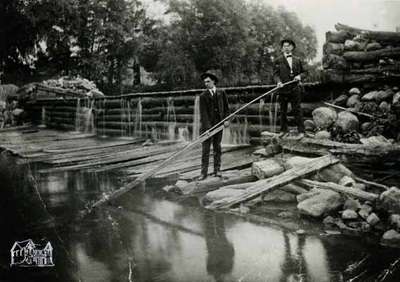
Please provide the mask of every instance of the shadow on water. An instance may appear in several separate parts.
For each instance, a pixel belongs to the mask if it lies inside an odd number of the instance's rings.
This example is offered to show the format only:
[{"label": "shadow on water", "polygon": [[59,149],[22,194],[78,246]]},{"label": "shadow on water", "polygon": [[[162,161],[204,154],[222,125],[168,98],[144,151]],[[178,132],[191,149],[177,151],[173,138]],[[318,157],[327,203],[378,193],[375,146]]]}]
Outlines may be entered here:
[{"label": "shadow on water", "polygon": [[[327,237],[299,235],[286,230],[252,223],[234,216],[207,211],[200,207],[194,198],[180,202],[168,200],[162,193],[149,193],[159,187],[146,187],[146,194],[140,189],[129,194],[118,205],[105,207],[83,217],[81,212],[87,202],[98,199],[102,193],[119,188],[118,177],[106,174],[64,173],[40,176],[35,173],[36,169],[15,164],[13,158],[3,153],[0,162],[0,182],[2,186],[1,209],[1,272],[0,281],[187,281],[400,281],[398,266],[394,264],[398,256],[398,251],[364,243],[360,240],[339,236]],[[10,267],[10,249],[14,242],[29,238],[38,243],[50,241],[54,249],[54,267],[40,268]]]}]

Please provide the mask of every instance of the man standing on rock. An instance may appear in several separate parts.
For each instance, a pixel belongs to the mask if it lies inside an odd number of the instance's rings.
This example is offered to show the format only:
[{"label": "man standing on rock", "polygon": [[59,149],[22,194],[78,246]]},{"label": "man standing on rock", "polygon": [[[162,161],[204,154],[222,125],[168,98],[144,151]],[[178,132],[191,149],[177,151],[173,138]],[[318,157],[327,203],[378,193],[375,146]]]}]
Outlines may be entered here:
[{"label": "man standing on rock", "polygon": [[[281,42],[282,55],[277,58],[274,62],[274,79],[278,87],[283,87],[284,83],[294,80],[296,80],[300,83],[304,77],[305,73],[301,59],[298,57],[293,55],[292,52],[296,46],[294,41],[290,39],[283,39]],[[298,137],[303,137],[304,131],[303,116],[301,106],[302,87],[298,84],[286,86],[280,90],[279,100],[280,104],[281,118],[280,122],[281,124],[281,136],[285,135],[288,131],[287,116],[288,103],[290,102],[297,126],[298,130]]]},{"label": "man standing on rock", "polygon": [[[213,71],[208,71],[200,75],[207,89],[200,95],[200,121],[201,125],[200,130],[202,134],[229,115],[229,109],[228,102],[225,91],[217,89],[216,85],[218,81],[217,75]],[[209,156],[211,143],[213,144],[214,166],[214,176],[221,177],[220,167],[221,169],[221,151],[222,131],[219,132],[202,143],[202,150],[201,173],[199,180],[204,180],[208,174]],[[229,122],[225,121],[224,125],[225,127],[229,126]]]}]

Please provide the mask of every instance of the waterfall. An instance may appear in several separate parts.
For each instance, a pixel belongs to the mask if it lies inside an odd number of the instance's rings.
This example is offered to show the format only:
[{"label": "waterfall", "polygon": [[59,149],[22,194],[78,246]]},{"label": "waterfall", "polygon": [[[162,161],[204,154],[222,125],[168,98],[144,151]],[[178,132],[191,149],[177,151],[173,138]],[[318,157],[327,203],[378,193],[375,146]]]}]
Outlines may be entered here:
[{"label": "waterfall", "polygon": [[171,140],[176,140],[175,132],[176,128],[176,116],[174,104],[172,97],[168,97],[167,102],[167,115],[166,120],[168,124],[168,139]]},{"label": "waterfall", "polygon": [[106,112],[106,99],[101,100],[103,101],[102,106],[102,122],[103,120],[102,129],[102,137],[105,137],[106,135],[105,131],[105,127],[106,119],[105,120]]},{"label": "waterfall", "polygon": [[271,126],[271,130],[272,132],[276,132],[277,130],[277,120],[278,108],[278,104],[276,100],[274,103],[274,92],[273,94],[272,92],[271,97],[269,112],[269,125]]},{"label": "waterfall", "polygon": [[131,101],[129,101],[131,100],[127,101],[127,118],[128,126],[127,130],[128,132],[128,136],[132,136],[131,121],[132,123],[131,118]]},{"label": "waterfall", "polygon": [[258,113],[259,117],[259,125],[262,126],[263,124],[262,120],[263,118],[263,112],[265,104],[265,103],[264,99],[260,99],[259,105],[259,109]]},{"label": "waterfall", "polygon": [[192,132],[193,130],[192,136],[192,140],[194,140],[198,138],[199,137],[200,127],[200,96],[198,95],[196,95],[194,105],[193,119]]},{"label": "waterfall", "polygon": [[135,121],[134,132],[135,136],[142,136],[142,105],[141,98],[139,98],[137,103],[137,107],[135,115]]},{"label": "waterfall", "polygon": [[183,127],[178,128],[178,139],[179,141],[188,142],[190,141],[190,135],[189,130],[187,126]]},{"label": "waterfall", "polygon": [[42,107],[41,116],[41,125],[40,123],[39,128],[45,128],[46,126],[46,109],[43,105]]},{"label": "waterfall", "polygon": [[75,117],[75,131],[78,132],[80,131],[81,122],[80,121],[80,113],[81,111],[80,98],[77,98],[76,110]]},{"label": "waterfall", "polygon": [[[84,132],[87,133],[95,133],[94,116],[93,111],[95,100],[92,100],[92,101],[88,101],[88,105],[89,104],[87,108],[84,109]],[[89,103],[90,102],[90,105]]]}]

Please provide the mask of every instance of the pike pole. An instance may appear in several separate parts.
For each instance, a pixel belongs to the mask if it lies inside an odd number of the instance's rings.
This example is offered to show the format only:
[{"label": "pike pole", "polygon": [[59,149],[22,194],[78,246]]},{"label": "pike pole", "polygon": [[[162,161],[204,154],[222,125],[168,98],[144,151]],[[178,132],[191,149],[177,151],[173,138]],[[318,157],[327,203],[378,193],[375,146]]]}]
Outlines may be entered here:
[{"label": "pike pole", "polygon": [[242,106],[219,122],[209,129],[203,133],[195,140],[191,142],[184,146],[184,147],[162,162],[156,167],[143,174],[132,182],[127,184],[124,186],[113,192],[109,195],[95,202],[91,207],[94,208],[98,207],[110,201],[114,200],[129,191],[143,182],[148,178],[152,176],[168,165],[171,162],[175,160],[185,152],[194,146],[204,141],[213,136],[219,132],[224,129],[224,122],[227,121],[244,109],[255,102],[275,92],[281,88],[287,86],[298,81],[292,80],[283,84],[282,87],[277,86],[269,91],[257,97],[251,101],[246,104]]}]

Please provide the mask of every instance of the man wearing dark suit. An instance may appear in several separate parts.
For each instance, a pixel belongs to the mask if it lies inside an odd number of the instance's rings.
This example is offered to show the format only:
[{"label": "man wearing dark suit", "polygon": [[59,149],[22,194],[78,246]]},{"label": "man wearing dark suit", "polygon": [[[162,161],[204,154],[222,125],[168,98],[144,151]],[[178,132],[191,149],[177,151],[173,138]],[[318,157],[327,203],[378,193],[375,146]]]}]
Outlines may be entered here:
[{"label": "man wearing dark suit", "polygon": [[[226,93],[222,90],[216,88],[216,83],[218,82],[218,78],[215,73],[211,71],[207,71],[201,75],[201,76],[207,89],[200,95],[200,121],[201,125],[200,130],[203,133],[222,120],[229,115],[229,108]],[[221,167],[221,151],[222,131],[219,132],[202,143],[202,150],[201,173],[199,180],[204,180],[208,174],[209,156],[211,143],[213,144],[214,160],[214,175],[220,177],[221,177],[220,169]],[[229,122],[227,120],[224,124],[225,127],[229,126]]]},{"label": "man wearing dark suit", "polygon": [[298,84],[286,86],[280,90],[279,101],[280,101],[281,121],[281,134],[285,134],[288,132],[287,117],[287,113],[288,103],[291,102],[292,110],[296,120],[299,136],[302,137],[304,132],[303,116],[301,106],[302,92],[302,88],[299,84],[304,77],[305,73],[301,59],[298,57],[293,55],[292,52],[296,46],[293,40],[289,39],[285,39],[281,41],[282,55],[277,58],[274,62],[274,78],[278,87],[282,87],[284,83],[294,80],[298,80]]}]

